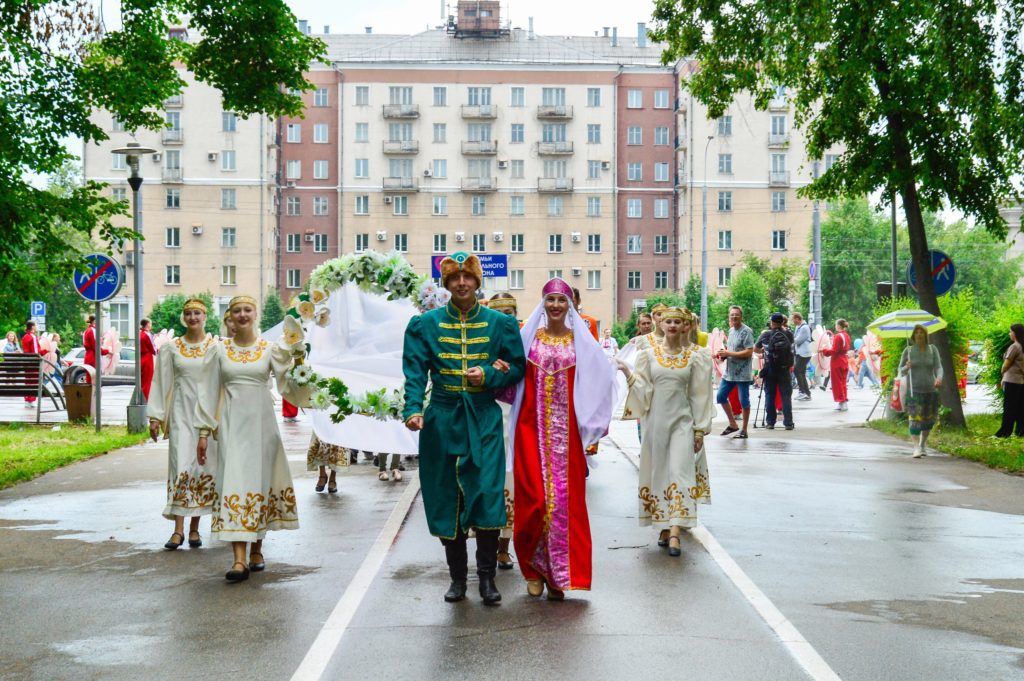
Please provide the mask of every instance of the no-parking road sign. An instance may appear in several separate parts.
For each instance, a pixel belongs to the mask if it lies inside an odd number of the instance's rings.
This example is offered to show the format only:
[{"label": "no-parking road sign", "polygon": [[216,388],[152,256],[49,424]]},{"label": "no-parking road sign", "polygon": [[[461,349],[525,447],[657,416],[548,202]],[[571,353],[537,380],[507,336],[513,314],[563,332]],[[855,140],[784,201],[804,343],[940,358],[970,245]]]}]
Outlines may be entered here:
[{"label": "no-parking road sign", "polygon": [[[929,251],[931,267],[931,276],[933,280],[936,296],[941,296],[949,293],[955,282],[957,271],[950,257],[943,252],[936,250]],[[908,265],[908,282],[913,290],[917,292],[917,277],[913,262]]]},{"label": "no-parking road sign", "polygon": [[124,280],[123,271],[119,264],[106,254],[94,253],[84,257],[85,264],[81,265],[74,271],[72,279],[75,288],[82,297],[91,302],[103,302],[113,297],[119,292]]}]

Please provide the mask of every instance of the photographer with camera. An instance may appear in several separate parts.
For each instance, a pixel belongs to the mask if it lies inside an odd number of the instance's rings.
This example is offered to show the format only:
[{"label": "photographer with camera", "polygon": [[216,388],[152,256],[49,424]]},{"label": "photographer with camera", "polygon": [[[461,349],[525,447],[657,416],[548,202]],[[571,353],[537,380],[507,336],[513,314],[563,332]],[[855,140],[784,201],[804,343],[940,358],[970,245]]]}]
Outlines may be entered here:
[{"label": "photographer with camera", "polygon": [[794,426],[792,407],[792,388],[791,371],[794,365],[794,340],[792,332],[784,328],[785,317],[779,313],[773,313],[770,318],[770,326],[759,337],[754,346],[754,352],[764,355],[764,364],[761,374],[763,381],[763,389],[766,395],[766,429],[774,429],[777,416],[775,398],[777,389],[781,398],[783,415],[783,424],[786,430],[792,430]]}]

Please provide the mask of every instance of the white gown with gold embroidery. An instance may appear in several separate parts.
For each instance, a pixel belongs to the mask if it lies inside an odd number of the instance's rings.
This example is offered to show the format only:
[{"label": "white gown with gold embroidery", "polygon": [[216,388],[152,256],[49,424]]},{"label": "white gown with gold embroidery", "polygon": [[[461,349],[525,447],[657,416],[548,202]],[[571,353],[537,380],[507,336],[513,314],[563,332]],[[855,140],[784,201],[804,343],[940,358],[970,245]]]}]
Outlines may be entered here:
[{"label": "white gown with gold embroidery", "polygon": [[211,514],[216,501],[215,474],[218,462],[216,441],[210,441],[207,452],[207,463],[201,467],[198,463],[196,453],[198,434],[193,425],[193,415],[197,401],[205,354],[216,341],[208,334],[199,344],[187,343],[182,336],[164,345],[158,354],[147,409],[147,417],[161,421],[165,438],[169,440],[168,455],[167,503],[162,513],[168,519],[178,516],[190,517]]},{"label": "white gown with gold embroidery", "polygon": [[253,542],[263,538],[268,530],[298,529],[299,523],[293,484],[277,423],[269,381],[272,374],[276,379],[279,392],[294,404],[304,404],[309,395],[298,395],[285,373],[291,368],[291,358],[286,350],[258,337],[252,346],[238,346],[229,338],[215,344],[207,351],[201,390],[195,413],[195,427],[210,429],[219,443],[220,461],[217,478],[218,503],[212,518],[212,533],[219,540]]},{"label": "white gown with gold embroidery", "polygon": [[642,526],[654,525],[659,530],[674,526],[689,528],[697,525],[697,503],[710,503],[710,490],[705,448],[695,454],[693,450],[694,429],[709,431],[714,414],[711,372],[711,358],[709,350],[690,345],[676,356],[666,352],[663,345],[655,345],[639,353],[635,368],[628,382],[630,389],[626,401],[626,411],[640,416],[644,425],[639,473],[639,521]]}]

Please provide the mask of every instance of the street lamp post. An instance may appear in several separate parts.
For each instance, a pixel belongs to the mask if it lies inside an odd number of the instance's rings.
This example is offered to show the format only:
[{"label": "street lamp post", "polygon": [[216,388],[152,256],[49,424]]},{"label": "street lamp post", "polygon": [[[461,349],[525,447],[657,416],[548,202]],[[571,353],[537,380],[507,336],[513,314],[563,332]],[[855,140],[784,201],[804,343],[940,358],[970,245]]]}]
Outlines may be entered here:
[{"label": "street lamp post", "polygon": [[131,172],[128,181],[133,193],[133,230],[135,234],[133,241],[133,292],[134,302],[135,350],[134,388],[131,400],[127,408],[128,431],[132,434],[146,430],[146,401],[141,384],[141,331],[139,322],[142,317],[143,296],[142,291],[142,255],[139,235],[141,231],[141,221],[140,190],[144,179],[139,174],[139,160],[141,156],[154,153],[155,149],[144,147],[136,142],[130,142],[124,147],[114,149],[113,153],[125,155]]},{"label": "street lamp post", "polygon": [[708,217],[707,210],[707,158],[710,142],[714,139],[714,135],[708,135],[704,153],[704,173],[702,193],[702,250],[701,257],[700,326],[702,331],[708,331],[708,295],[707,286],[708,264],[707,221]]}]

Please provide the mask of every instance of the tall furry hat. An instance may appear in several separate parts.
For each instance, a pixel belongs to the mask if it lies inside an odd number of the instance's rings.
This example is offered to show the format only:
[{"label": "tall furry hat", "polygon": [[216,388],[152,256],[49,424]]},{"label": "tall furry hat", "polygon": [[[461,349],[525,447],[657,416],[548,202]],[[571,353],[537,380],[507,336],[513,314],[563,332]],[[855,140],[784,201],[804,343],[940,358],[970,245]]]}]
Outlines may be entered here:
[{"label": "tall furry hat", "polygon": [[482,285],[483,277],[482,267],[479,258],[475,255],[469,254],[465,252],[456,252],[443,259],[440,264],[441,277],[443,286],[447,288],[448,279],[458,272],[465,271],[476,278],[478,287]]}]

